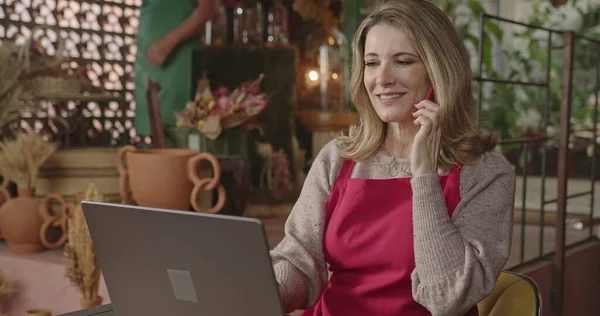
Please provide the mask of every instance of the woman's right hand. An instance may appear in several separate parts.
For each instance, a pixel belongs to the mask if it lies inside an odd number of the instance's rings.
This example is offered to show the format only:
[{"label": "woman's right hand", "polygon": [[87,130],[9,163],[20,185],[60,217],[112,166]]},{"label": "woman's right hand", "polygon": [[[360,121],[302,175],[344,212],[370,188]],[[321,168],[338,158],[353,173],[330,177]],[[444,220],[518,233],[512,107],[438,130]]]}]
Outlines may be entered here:
[{"label": "woman's right hand", "polygon": [[149,63],[156,67],[162,66],[165,61],[169,56],[177,43],[173,42],[172,38],[167,36],[155,41],[152,45],[148,50],[146,57]]},{"label": "woman's right hand", "polygon": [[156,67],[161,67],[178,45],[203,29],[207,20],[211,20],[215,15],[219,0],[197,0],[197,6],[190,16],[174,29],[166,35],[152,43],[152,44],[146,53],[146,58],[149,63]]}]

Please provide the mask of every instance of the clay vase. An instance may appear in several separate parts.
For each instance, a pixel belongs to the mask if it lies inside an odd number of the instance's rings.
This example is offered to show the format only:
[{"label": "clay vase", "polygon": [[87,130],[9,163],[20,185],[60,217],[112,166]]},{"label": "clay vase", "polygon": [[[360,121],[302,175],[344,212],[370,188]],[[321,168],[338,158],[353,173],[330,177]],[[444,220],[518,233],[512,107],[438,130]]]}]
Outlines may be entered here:
[{"label": "clay vase", "polygon": [[52,316],[52,311],[48,309],[29,309],[31,310],[26,310],[24,316]]},{"label": "clay vase", "polygon": [[10,199],[3,204],[0,208],[0,230],[11,252],[20,254],[29,253],[41,252],[44,248],[39,236],[43,221],[39,211],[41,203],[40,200],[34,197],[34,189],[28,188],[17,188],[18,196]]},{"label": "clay vase", "polygon": [[[120,149],[117,163],[120,176],[120,190],[122,199],[126,204],[173,210],[189,211],[191,204],[193,209],[199,212],[218,213],[224,205],[225,195],[224,187],[220,184],[220,164],[214,156],[208,153],[200,153],[196,150],[173,148],[147,149],[139,149],[129,145]],[[218,190],[218,201],[214,207],[203,209],[199,207],[197,202],[200,191],[209,191],[214,189]],[[212,171],[213,178],[199,178],[197,169],[204,160],[210,164]]]},{"label": "clay vase", "polygon": [[89,299],[81,298],[80,301],[80,307],[83,309],[87,309],[102,305],[101,304],[103,299],[101,296],[99,296],[94,299]]}]

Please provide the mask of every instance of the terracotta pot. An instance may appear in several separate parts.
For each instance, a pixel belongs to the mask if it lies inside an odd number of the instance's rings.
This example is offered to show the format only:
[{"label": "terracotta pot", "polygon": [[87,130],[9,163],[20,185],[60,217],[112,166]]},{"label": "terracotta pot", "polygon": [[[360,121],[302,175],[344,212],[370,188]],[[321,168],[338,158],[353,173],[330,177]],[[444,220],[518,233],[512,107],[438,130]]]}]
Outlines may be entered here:
[{"label": "terracotta pot", "polygon": [[[138,149],[133,146],[125,146],[119,151],[118,168],[120,175],[120,186],[121,196],[126,204],[174,210],[188,211],[191,205],[198,212],[218,213],[222,208],[225,200],[225,192],[223,187],[220,183],[220,164],[214,156],[208,153],[200,153],[194,150],[173,148],[151,149]],[[203,209],[198,206],[198,194],[202,191],[210,191],[214,189],[218,190],[218,201],[214,207],[207,209]],[[213,178],[199,178],[197,170],[202,161],[208,161],[211,166]]]},{"label": "terracotta pot", "polygon": [[52,311],[48,309],[29,309],[31,310],[26,310],[24,316],[52,316]]},{"label": "terracotta pot", "polygon": [[18,188],[18,196],[10,199],[0,207],[0,229],[9,248],[14,253],[33,253],[42,251],[44,247],[39,237],[41,228],[43,221],[39,213],[41,201],[34,197],[34,189],[28,188]]},{"label": "terracotta pot", "polygon": [[80,301],[80,305],[82,309],[88,309],[93,307],[100,306],[102,302],[103,298],[100,296],[96,297],[98,298],[93,299],[89,299],[81,298]]}]

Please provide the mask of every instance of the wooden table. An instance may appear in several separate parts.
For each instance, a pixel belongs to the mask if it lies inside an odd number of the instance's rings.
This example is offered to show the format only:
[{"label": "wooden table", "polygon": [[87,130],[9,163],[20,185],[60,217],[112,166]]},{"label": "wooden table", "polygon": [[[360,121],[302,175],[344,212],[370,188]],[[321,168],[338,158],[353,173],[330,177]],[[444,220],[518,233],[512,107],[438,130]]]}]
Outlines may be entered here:
[{"label": "wooden table", "polygon": [[[0,300],[0,313],[12,316],[19,316],[24,315],[27,309],[51,309],[54,315],[80,310],[81,306],[79,302],[81,295],[65,276],[66,268],[62,249],[50,250],[32,254],[15,254],[10,252],[5,242],[0,240],[0,266],[4,271],[5,277],[14,282],[15,293]],[[101,277],[99,288],[99,295],[103,297],[103,303],[106,304],[111,302],[103,277]]]}]

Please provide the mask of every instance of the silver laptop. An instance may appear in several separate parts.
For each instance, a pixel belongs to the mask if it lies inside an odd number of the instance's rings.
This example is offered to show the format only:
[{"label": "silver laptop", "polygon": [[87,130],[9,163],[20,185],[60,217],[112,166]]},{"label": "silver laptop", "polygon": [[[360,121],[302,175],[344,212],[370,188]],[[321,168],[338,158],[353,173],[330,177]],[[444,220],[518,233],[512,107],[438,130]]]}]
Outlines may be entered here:
[{"label": "silver laptop", "polygon": [[125,205],[83,201],[82,207],[116,316],[163,316],[167,315],[186,316],[208,315],[213,316],[281,316],[285,315],[279,296],[268,250],[263,224],[258,219],[157,209]]}]

